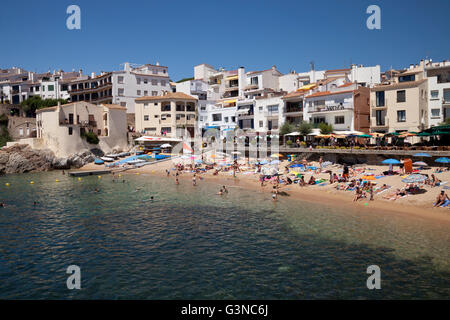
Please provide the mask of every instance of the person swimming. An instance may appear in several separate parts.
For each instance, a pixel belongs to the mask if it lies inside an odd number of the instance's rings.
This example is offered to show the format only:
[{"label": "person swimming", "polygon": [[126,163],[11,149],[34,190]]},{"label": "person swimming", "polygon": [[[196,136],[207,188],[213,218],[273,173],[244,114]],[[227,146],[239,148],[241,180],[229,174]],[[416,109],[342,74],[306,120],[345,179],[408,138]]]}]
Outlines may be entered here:
[{"label": "person swimming", "polygon": [[228,195],[228,191],[224,185],[222,188],[224,193],[227,193]]}]

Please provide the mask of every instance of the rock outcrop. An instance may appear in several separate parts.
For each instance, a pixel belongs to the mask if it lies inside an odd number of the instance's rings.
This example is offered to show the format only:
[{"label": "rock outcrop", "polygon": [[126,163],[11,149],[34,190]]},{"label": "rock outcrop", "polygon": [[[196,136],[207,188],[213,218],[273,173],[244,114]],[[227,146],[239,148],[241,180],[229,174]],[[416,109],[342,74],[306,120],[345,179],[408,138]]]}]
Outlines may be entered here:
[{"label": "rock outcrop", "polygon": [[78,168],[83,166],[86,164],[94,161],[96,156],[100,156],[104,154],[101,150],[97,149],[92,150],[92,152],[87,150],[78,154],[71,155],[67,158],[59,158],[55,156],[53,152],[47,149],[40,150],[32,149],[30,146],[17,144],[10,147],[3,147],[0,151],[0,175],[4,174],[21,173],[29,172],[48,171],[54,169],[63,169]]}]

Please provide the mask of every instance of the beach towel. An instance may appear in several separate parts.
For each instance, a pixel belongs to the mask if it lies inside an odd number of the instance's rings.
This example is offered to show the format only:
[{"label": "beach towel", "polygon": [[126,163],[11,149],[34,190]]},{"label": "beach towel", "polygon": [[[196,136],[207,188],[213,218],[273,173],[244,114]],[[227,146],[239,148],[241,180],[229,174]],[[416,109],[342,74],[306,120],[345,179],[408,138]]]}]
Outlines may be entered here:
[{"label": "beach towel", "polygon": [[447,184],[447,181],[443,181],[445,182],[440,182],[436,185],[438,186],[442,186],[441,185]]},{"label": "beach towel", "polygon": [[376,191],[380,189],[375,190],[375,194],[380,194],[390,189],[391,188],[389,185],[389,187],[381,191],[377,192]]}]

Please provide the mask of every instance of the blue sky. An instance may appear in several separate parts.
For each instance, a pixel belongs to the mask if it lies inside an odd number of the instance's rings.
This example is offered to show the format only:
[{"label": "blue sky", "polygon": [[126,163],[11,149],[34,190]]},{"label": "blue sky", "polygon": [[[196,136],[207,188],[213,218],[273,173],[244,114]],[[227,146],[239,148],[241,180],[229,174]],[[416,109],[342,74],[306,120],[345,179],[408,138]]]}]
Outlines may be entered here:
[{"label": "blue sky", "polygon": [[[141,64],[158,62],[169,67],[169,73],[173,81],[193,75],[193,66],[202,63],[232,69],[243,65],[247,71],[266,69],[275,64],[283,74],[293,70],[300,72],[309,70],[309,61],[314,61],[317,70],[348,67],[352,63],[368,65],[380,64],[382,69],[405,67],[412,63],[418,63],[421,58],[429,57],[436,61],[450,58],[450,18],[450,0],[393,0],[383,1],[377,0],[267,1],[263,0],[153,1],[56,0],[22,1],[2,0],[0,68],[16,66],[39,72],[56,69],[69,70],[82,68],[85,73],[118,70],[125,61]],[[375,3],[381,7],[381,30],[370,30],[366,28],[366,7]],[[81,30],[67,30],[66,25],[66,9],[72,3],[81,7]]]}]

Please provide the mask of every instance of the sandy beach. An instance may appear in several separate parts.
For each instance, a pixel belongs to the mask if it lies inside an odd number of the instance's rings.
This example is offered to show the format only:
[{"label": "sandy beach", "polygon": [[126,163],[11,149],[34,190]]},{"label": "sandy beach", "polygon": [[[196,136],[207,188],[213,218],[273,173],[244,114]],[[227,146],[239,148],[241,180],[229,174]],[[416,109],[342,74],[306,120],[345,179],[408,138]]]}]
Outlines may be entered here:
[{"label": "sandy beach", "polygon": [[[336,190],[337,183],[329,184],[329,173],[304,172],[306,183],[312,174],[317,179],[323,178],[326,182],[316,185],[309,185],[301,187],[297,184],[284,185],[280,183],[280,191],[284,191],[290,196],[279,196],[277,201],[288,201],[292,198],[318,203],[329,206],[356,208],[369,212],[373,212],[389,214],[393,213],[407,217],[414,216],[419,218],[450,222],[450,214],[448,208],[434,208],[433,204],[440,191],[447,185],[450,180],[450,171],[435,173],[436,167],[419,171],[429,175],[434,174],[443,182],[441,186],[432,187],[428,185],[420,185],[426,191],[420,194],[410,195],[394,200],[389,200],[382,197],[393,193],[397,189],[403,188],[406,184],[400,180],[406,175],[384,176],[373,181],[377,187],[387,184],[389,189],[374,195],[373,202],[366,198],[353,202],[355,191]],[[229,186],[238,186],[260,192],[270,194],[273,187],[272,182],[266,182],[264,187],[261,187],[258,174],[248,166],[244,160],[240,160],[241,171],[236,173],[236,177],[233,177],[233,171],[223,172],[213,175],[213,170],[198,174],[197,184],[206,181],[217,184],[217,190],[211,190],[211,194],[218,192],[222,185]],[[175,183],[175,174],[174,165],[181,160],[174,159],[120,172],[121,175],[138,174],[154,175],[168,180],[168,183]],[[378,176],[389,169],[389,166],[366,165],[357,166],[356,174],[351,178],[357,179],[368,174]],[[192,181],[193,173],[186,170],[179,175],[179,183],[189,188],[193,188]],[[342,174],[342,166],[334,164],[322,169]],[[92,164],[88,164],[79,170],[99,170],[105,167]],[[290,165],[289,161],[283,160],[278,165],[279,172],[284,172],[286,166]],[[310,162],[314,166],[320,166],[315,162]],[[114,173],[122,169],[113,169]],[[170,176],[166,175],[169,169]]]}]

